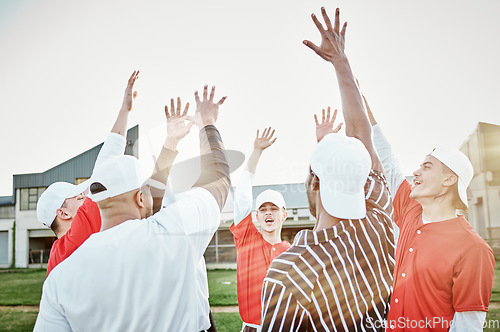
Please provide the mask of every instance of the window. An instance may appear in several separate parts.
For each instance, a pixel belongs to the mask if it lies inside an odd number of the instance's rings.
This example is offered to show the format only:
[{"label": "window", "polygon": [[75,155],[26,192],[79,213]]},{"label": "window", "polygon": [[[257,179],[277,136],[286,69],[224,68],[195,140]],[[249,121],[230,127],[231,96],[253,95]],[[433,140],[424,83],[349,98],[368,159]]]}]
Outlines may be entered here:
[{"label": "window", "polygon": [[20,210],[35,210],[36,208],[36,204],[40,196],[46,188],[47,187],[37,187],[33,188],[21,188],[20,191]]},{"label": "window", "polygon": [[75,179],[75,183],[76,185],[80,184],[89,179],[90,178],[77,178]]}]

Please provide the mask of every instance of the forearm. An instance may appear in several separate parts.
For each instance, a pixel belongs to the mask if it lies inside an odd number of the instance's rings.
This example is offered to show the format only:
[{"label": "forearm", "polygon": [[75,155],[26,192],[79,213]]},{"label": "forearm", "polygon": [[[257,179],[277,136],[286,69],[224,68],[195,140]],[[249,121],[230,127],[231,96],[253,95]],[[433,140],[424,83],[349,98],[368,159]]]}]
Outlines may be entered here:
[{"label": "forearm", "polygon": [[335,61],[334,64],[342,102],[343,113],[345,124],[346,136],[355,137],[363,141],[364,137],[371,136],[371,127],[366,113],[364,109],[362,99],[357,86],[349,63],[347,57],[343,56],[342,59]]},{"label": "forearm", "polygon": [[120,110],[116,120],[111,130],[111,132],[119,134],[125,137],[126,137],[127,128],[128,118],[130,111],[125,108],[122,107]]},{"label": "forearm", "polygon": [[246,170],[244,170],[241,175],[240,180],[234,192],[234,224],[236,225],[249,215],[251,213],[252,209],[253,198],[252,193],[252,186],[254,174]]},{"label": "forearm", "polygon": [[402,182],[406,179],[405,178],[399,167],[398,163],[392,152],[391,146],[385,137],[380,127],[377,123],[373,128],[373,139],[374,145],[377,151],[380,158],[387,181],[388,185],[392,198],[394,198],[397,191]]},{"label": "forearm", "polygon": [[[178,140],[169,140],[168,137],[156,161],[153,173],[150,178],[161,183],[166,184],[173,164],[178,152],[175,150],[178,142]],[[165,190],[158,189],[151,186],[151,192],[153,199],[153,213],[155,213],[161,209],[162,202]]]},{"label": "forearm", "polygon": [[220,209],[221,211],[226,201],[230,186],[229,167],[221,137],[216,127],[212,125],[207,125],[200,130],[200,143],[201,165],[201,174],[194,186],[204,188],[212,194],[218,203]]},{"label": "forearm", "polygon": [[248,160],[247,165],[247,169],[250,173],[255,174],[257,165],[259,161],[262,154],[263,150],[258,149],[254,149],[251,154]]},{"label": "forearm", "polygon": [[344,55],[340,60],[333,62],[335,68],[341,96],[346,135],[352,137],[359,139],[365,146],[369,153],[372,161],[372,169],[379,171],[383,170],[382,166],[376,151],[373,145],[372,136],[372,129],[362,101],[361,95],[357,86],[348,61]]}]

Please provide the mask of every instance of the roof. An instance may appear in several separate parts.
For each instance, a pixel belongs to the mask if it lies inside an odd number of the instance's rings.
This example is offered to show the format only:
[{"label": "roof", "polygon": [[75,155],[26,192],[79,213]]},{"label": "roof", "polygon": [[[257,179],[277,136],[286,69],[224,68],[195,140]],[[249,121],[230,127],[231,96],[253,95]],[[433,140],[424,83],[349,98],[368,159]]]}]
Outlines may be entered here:
[{"label": "roof", "polygon": [[14,197],[12,196],[0,196],[0,206],[7,206],[14,205]]},{"label": "roof", "polygon": [[[103,143],[98,145],[60,164],[41,173],[20,174],[16,174],[13,176],[14,188],[14,192],[19,188],[42,187],[46,187],[55,182],[60,181],[64,181],[74,183],[76,178],[88,178],[90,177],[99,152],[102,147]],[[127,142],[125,154],[133,155],[138,157],[138,141],[139,135],[138,124],[127,131]]]}]

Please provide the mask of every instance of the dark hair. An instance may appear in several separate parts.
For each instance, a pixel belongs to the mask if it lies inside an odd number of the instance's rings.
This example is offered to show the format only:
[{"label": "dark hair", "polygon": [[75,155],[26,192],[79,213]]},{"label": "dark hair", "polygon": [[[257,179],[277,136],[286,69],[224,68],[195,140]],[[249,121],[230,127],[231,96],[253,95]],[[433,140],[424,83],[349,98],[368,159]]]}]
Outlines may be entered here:
[{"label": "dark hair", "polygon": [[56,216],[51,224],[50,229],[51,227],[51,229],[54,233],[56,236],[57,238],[57,233],[59,230],[59,224],[57,220],[57,216]]},{"label": "dark hair", "polygon": [[96,182],[95,182],[90,185],[90,191],[92,194],[96,194],[107,190],[107,188],[100,183]]}]

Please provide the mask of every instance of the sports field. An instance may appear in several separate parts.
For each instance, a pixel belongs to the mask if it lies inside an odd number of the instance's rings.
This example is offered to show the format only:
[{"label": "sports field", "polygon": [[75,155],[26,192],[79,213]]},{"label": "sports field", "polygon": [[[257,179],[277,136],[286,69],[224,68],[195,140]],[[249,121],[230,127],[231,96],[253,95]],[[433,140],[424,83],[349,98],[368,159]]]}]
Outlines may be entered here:
[{"label": "sports field", "polygon": [[[32,331],[36,318],[41,294],[42,286],[46,273],[45,269],[9,269],[0,271],[0,331]],[[226,331],[231,332],[240,331],[242,322],[237,311],[236,282],[236,270],[214,270],[208,272],[210,296],[210,302],[216,324],[217,330],[222,332]],[[499,324],[500,320],[500,265],[497,261],[495,272],[495,278],[489,312],[487,316],[487,322]],[[491,328],[485,328],[484,331],[499,331],[498,325],[491,325]]]}]

